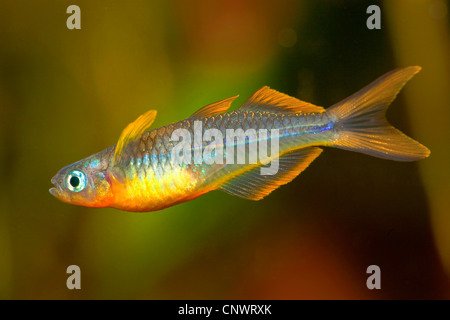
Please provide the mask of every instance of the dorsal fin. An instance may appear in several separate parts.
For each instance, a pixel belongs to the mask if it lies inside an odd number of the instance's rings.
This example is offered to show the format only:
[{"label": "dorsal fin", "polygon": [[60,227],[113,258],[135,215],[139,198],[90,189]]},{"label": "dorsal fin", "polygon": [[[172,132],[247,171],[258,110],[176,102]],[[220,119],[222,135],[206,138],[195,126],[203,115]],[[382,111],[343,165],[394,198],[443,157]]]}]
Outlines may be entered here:
[{"label": "dorsal fin", "polygon": [[304,170],[319,156],[323,149],[316,147],[308,147],[306,148],[292,151],[280,156],[278,170],[274,175],[261,175],[261,166],[257,166],[244,173],[237,176],[226,182],[217,189],[236,196],[251,200],[260,200],[282,185],[291,181]]},{"label": "dorsal fin", "polygon": [[222,113],[227,111],[231,105],[234,99],[235,99],[239,96],[237,95],[220,101],[209,104],[196,111],[195,113],[190,116],[192,117],[204,117],[208,116]]},{"label": "dorsal fin", "polygon": [[113,163],[116,164],[118,159],[120,158],[122,152],[127,145],[132,142],[138,139],[141,134],[145,132],[151,125],[154,121],[156,117],[157,111],[155,110],[150,110],[140,116],[133,122],[128,125],[122,132],[117,143],[114,155]]},{"label": "dorsal fin", "polygon": [[264,86],[253,94],[252,96],[248,98],[240,108],[243,109],[257,111],[263,111],[278,112],[282,111],[294,113],[321,113],[326,112],[324,108],[305,102],[285,94],[281,93],[266,86]]}]

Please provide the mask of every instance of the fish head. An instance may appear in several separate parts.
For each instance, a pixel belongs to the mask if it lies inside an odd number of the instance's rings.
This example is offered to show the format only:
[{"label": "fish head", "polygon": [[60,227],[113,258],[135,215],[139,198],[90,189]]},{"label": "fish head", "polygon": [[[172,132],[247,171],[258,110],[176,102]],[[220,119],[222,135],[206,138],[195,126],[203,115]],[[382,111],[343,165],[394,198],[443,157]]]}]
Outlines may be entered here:
[{"label": "fish head", "polygon": [[113,193],[111,189],[111,184],[110,175],[108,171],[109,163],[108,157],[104,157],[99,153],[70,165],[61,169],[51,180],[54,187],[49,190],[50,193],[61,201],[71,204],[90,207],[107,207],[113,202]]}]

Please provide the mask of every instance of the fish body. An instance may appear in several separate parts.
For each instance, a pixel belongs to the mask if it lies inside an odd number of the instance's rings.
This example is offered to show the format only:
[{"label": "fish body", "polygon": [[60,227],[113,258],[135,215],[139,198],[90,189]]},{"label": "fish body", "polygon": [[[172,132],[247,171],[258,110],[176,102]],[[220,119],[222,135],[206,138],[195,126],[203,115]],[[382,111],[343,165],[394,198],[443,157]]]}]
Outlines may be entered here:
[{"label": "fish body", "polygon": [[[115,194],[121,193],[120,204],[116,203],[117,207],[130,209],[127,204],[134,203],[133,210],[146,211],[150,208],[159,209],[195,198],[205,193],[216,189],[232,176],[236,175],[243,170],[247,171],[249,164],[236,164],[218,163],[208,164],[204,162],[197,164],[192,161],[186,164],[178,165],[172,165],[172,151],[177,142],[171,140],[173,132],[178,128],[185,128],[194,137],[194,128],[197,121],[203,124],[202,133],[211,128],[218,129],[226,138],[226,130],[242,128],[246,130],[253,129],[257,132],[261,129],[279,129],[280,153],[284,153],[298,145],[305,147],[312,145],[325,145],[333,136],[332,123],[327,114],[277,114],[268,112],[234,111],[196,119],[188,119],[144,133],[137,141],[133,142],[122,162],[124,165],[115,169],[116,176],[121,175],[123,183],[115,184]],[[202,156],[209,142],[202,141],[200,147]],[[223,144],[223,154],[226,154],[226,140]],[[237,147],[239,141],[235,140],[232,147]],[[194,153],[194,145],[191,153]]]},{"label": "fish body", "polygon": [[[157,113],[151,110],[140,117],[123,131],[118,144],[62,169],[53,177],[52,182],[55,186],[49,192],[66,203],[94,207],[112,207],[129,211],[154,211],[196,198],[212,190],[221,190],[250,200],[260,200],[281,185],[288,183],[304,170],[321,152],[323,147],[333,147],[365,153],[377,157],[401,161],[414,161],[429,156],[428,149],[388,124],[384,116],[387,107],[407,81],[419,71],[420,67],[409,67],[392,71],[343,101],[325,109],[264,87],[251,96],[238,110],[226,112],[236,96],[203,107],[189,118],[147,132]],[[276,167],[271,172],[263,175],[263,168]],[[261,156],[262,146],[266,146],[265,155]],[[179,149],[181,141],[185,144]],[[251,150],[256,151],[254,158]]]}]

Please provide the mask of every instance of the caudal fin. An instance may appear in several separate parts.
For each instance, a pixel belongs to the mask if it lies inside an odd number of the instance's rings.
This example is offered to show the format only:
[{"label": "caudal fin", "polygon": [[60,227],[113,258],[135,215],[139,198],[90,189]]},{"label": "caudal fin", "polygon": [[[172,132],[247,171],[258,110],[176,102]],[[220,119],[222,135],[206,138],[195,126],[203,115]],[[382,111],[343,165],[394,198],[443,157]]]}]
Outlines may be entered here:
[{"label": "caudal fin", "polygon": [[360,152],[376,157],[399,161],[415,161],[429,156],[430,152],[426,147],[401,132],[389,124],[385,117],[386,110],[408,80],[422,69],[418,66],[414,66],[394,70],[384,75],[351,96],[327,109],[331,115],[337,118],[336,126],[338,133],[334,146],[343,149]]}]

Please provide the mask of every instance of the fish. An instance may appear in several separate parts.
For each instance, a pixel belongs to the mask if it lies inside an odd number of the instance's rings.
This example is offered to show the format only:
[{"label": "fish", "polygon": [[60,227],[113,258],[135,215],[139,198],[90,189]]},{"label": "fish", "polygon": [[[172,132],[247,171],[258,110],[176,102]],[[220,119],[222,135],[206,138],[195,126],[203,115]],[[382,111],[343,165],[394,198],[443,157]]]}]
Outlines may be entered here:
[{"label": "fish", "polygon": [[[396,69],[385,74],[352,95],[326,109],[279,92],[266,86],[255,92],[236,110],[228,111],[236,96],[212,103],[200,109],[188,118],[153,130],[148,130],[158,114],[155,110],[147,111],[124,129],[117,144],[63,168],[51,180],[53,186],[49,192],[58,199],[69,204],[90,207],[109,207],[132,212],[147,212],[159,210],[194,199],[213,190],[219,190],[248,200],[261,200],[282,185],[289,183],[310,165],[321,153],[324,147],[332,147],[361,153],[384,159],[399,161],[414,161],[426,158],[431,154],[429,149],[390,125],[385,116],[388,107],[408,81],[422,69],[418,65]],[[268,146],[266,155],[251,159],[250,145],[261,147]],[[244,132],[244,136],[227,136],[232,131]],[[243,158],[237,159],[244,153]]]}]

